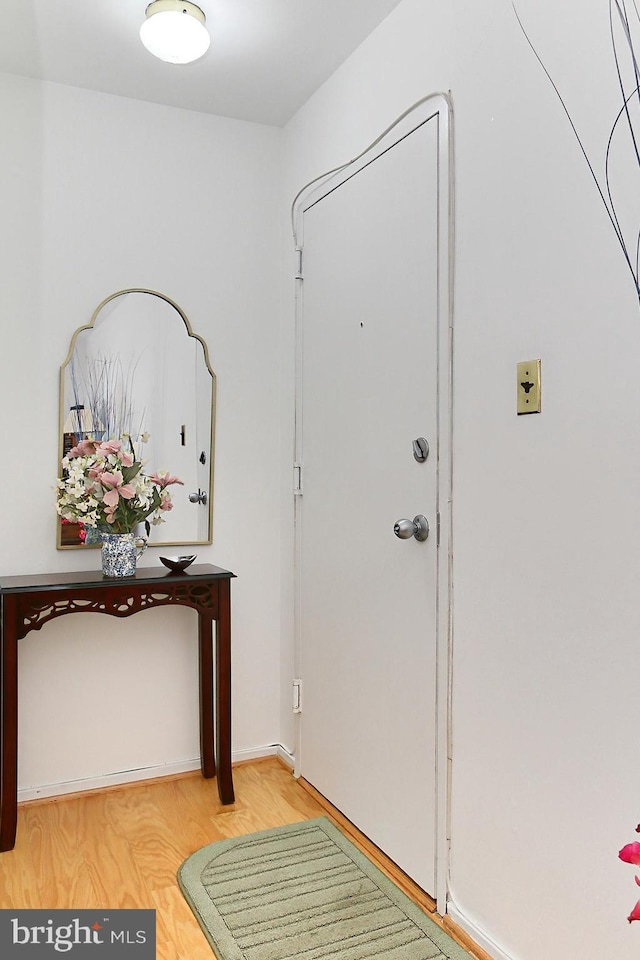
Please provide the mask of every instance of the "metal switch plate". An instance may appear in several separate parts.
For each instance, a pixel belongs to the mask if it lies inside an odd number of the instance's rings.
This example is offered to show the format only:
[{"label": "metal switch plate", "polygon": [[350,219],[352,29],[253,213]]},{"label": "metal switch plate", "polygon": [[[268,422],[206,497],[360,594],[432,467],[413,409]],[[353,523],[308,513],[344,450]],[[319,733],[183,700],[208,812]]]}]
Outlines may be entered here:
[{"label": "metal switch plate", "polygon": [[517,363],[517,415],[541,413],[541,359],[534,360]]}]

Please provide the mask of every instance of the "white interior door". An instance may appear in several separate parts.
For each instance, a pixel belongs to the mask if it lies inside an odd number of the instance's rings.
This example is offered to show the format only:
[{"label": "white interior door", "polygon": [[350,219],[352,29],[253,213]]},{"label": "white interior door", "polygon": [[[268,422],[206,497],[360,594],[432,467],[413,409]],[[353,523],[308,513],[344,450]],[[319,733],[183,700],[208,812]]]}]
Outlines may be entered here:
[{"label": "white interior door", "polygon": [[[435,895],[436,825],[436,719],[439,429],[438,414],[438,116],[434,116],[302,206],[303,266],[301,325],[301,394],[298,455],[302,462],[302,490],[297,517],[300,663],[303,692],[300,741],[300,773],[426,890]],[[394,522],[423,514],[431,529],[426,542],[394,536]],[[425,437],[431,450],[425,462],[416,461],[412,441]]]}]

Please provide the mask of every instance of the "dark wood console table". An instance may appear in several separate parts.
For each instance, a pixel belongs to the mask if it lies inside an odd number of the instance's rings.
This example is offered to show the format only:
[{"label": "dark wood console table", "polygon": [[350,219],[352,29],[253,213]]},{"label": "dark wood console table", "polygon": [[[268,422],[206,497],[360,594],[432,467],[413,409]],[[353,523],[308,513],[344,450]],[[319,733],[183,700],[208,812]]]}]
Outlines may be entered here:
[{"label": "dark wood console table", "polygon": [[[130,578],[107,579],[95,571],[8,577],[0,578],[0,851],[12,850],[15,844],[17,816],[18,654],[18,641],[56,617],[77,612],[102,613],[124,618],[143,610],[167,604],[190,606],[198,612],[201,770],[204,777],[217,776],[219,797],[223,804],[234,803],[231,763],[231,672],[230,583],[235,574],[211,565],[194,565],[182,573],[172,573],[164,567],[140,569]],[[216,620],[215,699],[213,677],[214,662],[212,624]]]}]

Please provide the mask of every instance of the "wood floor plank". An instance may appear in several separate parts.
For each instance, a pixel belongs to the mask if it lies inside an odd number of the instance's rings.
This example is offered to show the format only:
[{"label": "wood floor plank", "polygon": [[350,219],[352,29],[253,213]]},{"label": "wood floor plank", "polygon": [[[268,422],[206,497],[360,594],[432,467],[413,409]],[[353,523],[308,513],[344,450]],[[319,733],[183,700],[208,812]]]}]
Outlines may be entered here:
[{"label": "wood floor plank", "polygon": [[194,917],[178,886],[174,886],[154,891],[153,897],[157,920],[157,960],[211,960],[214,955],[212,949],[197,923],[194,924]]},{"label": "wood floor plank", "polygon": [[[0,906],[63,908],[72,904],[79,907],[96,905],[97,895],[83,853],[82,835],[85,827],[68,806],[48,805],[34,808],[19,834],[15,850],[8,854],[5,868],[5,854],[0,854]],[[52,864],[60,865],[55,871],[50,868]]]}]

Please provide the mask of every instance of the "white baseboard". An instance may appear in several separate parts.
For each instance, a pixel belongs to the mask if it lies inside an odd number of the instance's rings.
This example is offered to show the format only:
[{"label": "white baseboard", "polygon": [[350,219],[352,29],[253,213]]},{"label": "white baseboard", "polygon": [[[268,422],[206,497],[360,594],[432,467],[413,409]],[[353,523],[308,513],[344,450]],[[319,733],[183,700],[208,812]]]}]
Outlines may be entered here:
[{"label": "white baseboard", "polygon": [[[188,772],[200,769],[200,757],[187,760],[118,772],[102,776],[30,787],[19,787],[17,797],[19,802],[65,795],[146,780]],[[277,756],[293,769],[294,759],[287,749],[279,743],[265,746],[240,750],[232,752],[232,763],[272,756]]]},{"label": "white baseboard", "polygon": [[285,747],[281,744],[276,744],[276,753],[279,758],[293,771],[295,764],[295,756]]},{"label": "white baseboard", "polygon": [[232,762],[236,763],[271,756],[277,756],[285,762],[289,766],[293,768],[294,764],[294,759],[292,755],[282,744],[277,743],[268,745],[262,747],[250,748],[242,750],[234,751],[232,757]]},{"label": "white baseboard", "polygon": [[471,937],[473,941],[495,960],[517,960],[517,958],[508,954],[484,931],[479,927],[458,909],[453,901],[449,900],[447,907],[447,915],[465,932]]},{"label": "white baseboard", "polygon": [[63,782],[47,784],[35,787],[18,788],[18,802],[64,795],[91,790],[95,790],[107,787],[193,771],[200,768],[200,758],[118,772],[102,776]]}]

